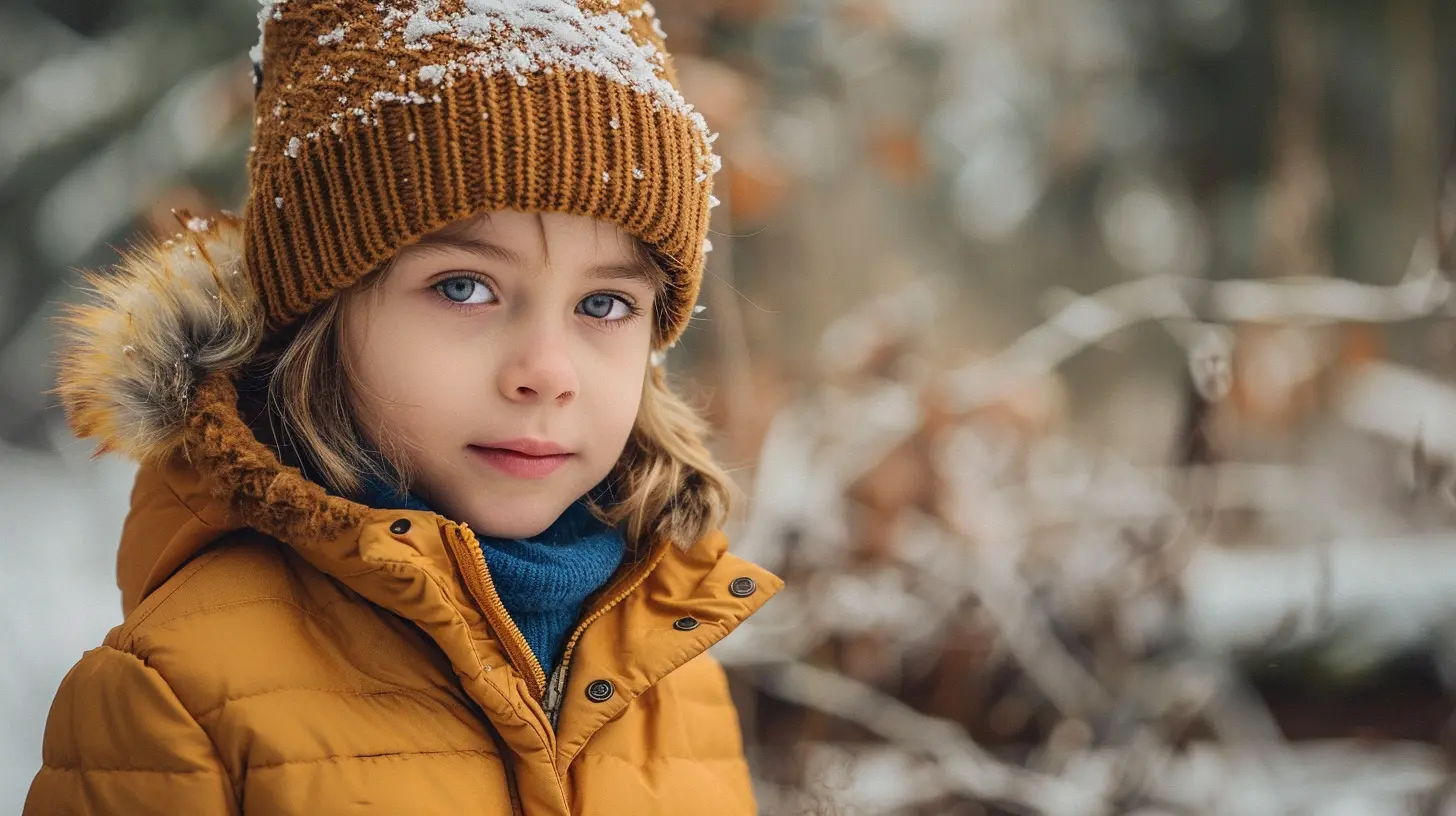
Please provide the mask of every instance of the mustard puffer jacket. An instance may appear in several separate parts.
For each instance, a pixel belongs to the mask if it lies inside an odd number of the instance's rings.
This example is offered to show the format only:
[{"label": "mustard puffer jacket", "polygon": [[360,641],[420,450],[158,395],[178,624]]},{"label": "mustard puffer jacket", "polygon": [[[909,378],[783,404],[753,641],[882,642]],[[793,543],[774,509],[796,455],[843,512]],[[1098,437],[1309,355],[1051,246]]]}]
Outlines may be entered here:
[{"label": "mustard puffer jacket", "polygon": [[[775,576],[727,552],[721,533],[684,547],[664,540],[634,553],[588,608],[567,646],[564,689],[551,689],[497,594],[470,529],[433,513],[372,509],[335,497],[280,461],[245,422],[230,370],[230,328],[205,322],[248,306],[236,222],[224,220],[131,257],[118,276],[101,283],[100,301],[75,317],[80,342],[67,356],[61,390],[75,431],[142,460],[117,560],[125,620],[65,676],[48,717],[39,772],[26,801],[25,814],[508,814],[749,814],[756,811],[737,721],[722,668],[706,652],[783,586]],[[555,729],[547,712],[547,697],[559,712]]]}]

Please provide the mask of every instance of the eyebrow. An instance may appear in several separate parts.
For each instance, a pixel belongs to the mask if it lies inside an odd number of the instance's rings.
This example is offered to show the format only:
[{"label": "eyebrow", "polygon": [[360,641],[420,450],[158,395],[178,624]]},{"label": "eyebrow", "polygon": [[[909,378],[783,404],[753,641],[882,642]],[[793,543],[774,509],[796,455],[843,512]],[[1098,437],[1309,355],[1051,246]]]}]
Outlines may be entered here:
[{"label": "eyebrow", "polygon": [[519,265],[521,261],[519,254],[509,249],[487,241],[464,235],[453,235],[446,232],[425,236],[406,248],[405,251],[422,249],[426,250],[438,248],[453,249],[476,253],[506,263]]},{"label": "eyebrow", "polygon": [[[521,256],[514,251],[489,241],[469,236],[441,232],[423,237],[403,251],[442,249],[452,249],[475,253],[507,264],[522,265]],[[597,265],[587,270],[587,277],[605,280],[636,280],[653,285],[661,275],[655,266],[647,261],[635,259],[627,263]]]}]

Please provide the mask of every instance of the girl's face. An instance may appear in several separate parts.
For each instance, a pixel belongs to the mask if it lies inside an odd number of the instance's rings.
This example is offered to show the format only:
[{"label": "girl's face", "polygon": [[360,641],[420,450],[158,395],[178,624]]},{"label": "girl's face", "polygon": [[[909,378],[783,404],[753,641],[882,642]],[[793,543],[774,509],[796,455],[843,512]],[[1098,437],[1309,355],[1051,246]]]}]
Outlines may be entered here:
[{"label": "girl's face", "polygon": [[581,216],[501,211],[451,225],[402,250],[377,286],[349,297],[342,303],[342,343],[351,369],[355,412],[368,438],[398,440],[415,478],[413,490],[438,511],[489,536],[516,538],[534,536],[609,474],[622,453],[637,414],[650,350],[656,272],[636,253],[633,239],[615,224]]}]

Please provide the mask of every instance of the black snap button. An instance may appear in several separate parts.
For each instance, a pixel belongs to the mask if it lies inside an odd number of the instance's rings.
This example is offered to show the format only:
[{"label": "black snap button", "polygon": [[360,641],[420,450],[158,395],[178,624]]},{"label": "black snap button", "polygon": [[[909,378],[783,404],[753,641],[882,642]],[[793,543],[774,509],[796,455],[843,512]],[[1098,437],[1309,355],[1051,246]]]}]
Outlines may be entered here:
[{"label": "black snap button", "polygon": [[673,625],[676,630],[683,631],[692,631],[699,627],[699,621],[691,616],[686,616],[675,621]]},{"label": "black snap button", "polygon": [[402,518],[393,522],[390,527],[390,532],[396,535],[404,535],[411,529],[411,522],[407,519]]},{"label": "black snap button", "polygon": [[752,578],[744,576],[735,579],[730,583],[729,588],[730,593],[735,596],[741,598],[745,598],[753,594],[756,590],[756,582]]},{"label": "black snap button", "polygon": [[614,686],[610,681],[598,679],[592,682],[586,687],[586,695],[592,702],[601,703],[606,701],[612,697],[615,691]]}]

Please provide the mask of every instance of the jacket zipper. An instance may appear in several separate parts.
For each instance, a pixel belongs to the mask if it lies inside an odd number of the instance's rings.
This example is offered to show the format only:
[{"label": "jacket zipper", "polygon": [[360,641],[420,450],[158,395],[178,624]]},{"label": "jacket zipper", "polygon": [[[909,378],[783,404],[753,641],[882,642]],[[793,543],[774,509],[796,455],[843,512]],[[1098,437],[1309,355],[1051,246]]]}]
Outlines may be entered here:
[{"label": "jacket zipper", "polygon": [[566,679],[566,665],[563,660],[553,671],[548,683],[543,705],[553,731],[556,731],[563,699]]},{"label": "jacket zipper", "polygon": [[492,617],[491,624],[503,635],[502,644],[513,662],[524,669],[529,691],[536,700],[542,700],[546,691],[547,677],[538,660],[506,609],[495,588],[480,547],[469,527],[455,526],[452,535],[447,537],[455,551],[457,562],[474,564],[474,570],[462,570],[464,580],[475,599]]}]

